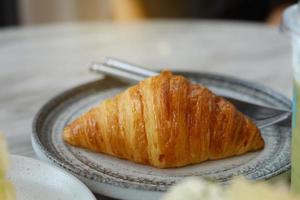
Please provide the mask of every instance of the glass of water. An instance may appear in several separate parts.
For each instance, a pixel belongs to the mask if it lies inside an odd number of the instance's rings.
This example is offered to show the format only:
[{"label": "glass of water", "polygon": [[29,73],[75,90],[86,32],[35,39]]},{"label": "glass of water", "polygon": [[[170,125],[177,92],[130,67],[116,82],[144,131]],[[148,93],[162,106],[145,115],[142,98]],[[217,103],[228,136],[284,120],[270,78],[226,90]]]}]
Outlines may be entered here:
[{"label": "glass of water", "polygon": [[293,92],[293,110],[292,133],[292,167],[291,171],[292,191],[296,193],[300,194],[300,4],[293,5],[286,9],[283,16],[283,20],[282,27],[284,31],[288,32],[291,38],[292,43],[292,47],[293,73],[294,77]]}]

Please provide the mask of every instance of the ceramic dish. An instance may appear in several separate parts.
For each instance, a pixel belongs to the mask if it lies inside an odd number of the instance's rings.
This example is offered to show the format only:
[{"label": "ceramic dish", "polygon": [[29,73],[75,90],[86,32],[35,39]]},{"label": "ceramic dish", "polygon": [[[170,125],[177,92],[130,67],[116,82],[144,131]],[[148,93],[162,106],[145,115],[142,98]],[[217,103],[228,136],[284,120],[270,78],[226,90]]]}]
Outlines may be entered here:
[{"label": "ceramic dish", "polygon": [[11,164],[6,178],[12,182],[16,190],[17,199],[20,200],[59,200],[63,199],[82,200],[97,200],[92,193],[85,185],[72,175],[57,167],[43,162],[26,157],[13,155],[10,156]]},{"label": "ceramic dish", "polygon": [[[144,199],[158,199],[170,186],[184,178],[190,176],[206,177],[214,180],[222,184],[226,184],[233,176],[243,175],[252,180],[268,179],[290,169],[290,144],[291,132],[290,128],[271,126],[262,130],[261,131],[266,144],[264,150],[239,156],[215,161],[209,161],[199,164],[173,169],[158,169],[148,166],[138,164],[106,155],[93,153],[87,150],[73,147],[63,142],[61,134],[66,125],[93,106],[97,104],[101,101],[123,91],[128,85],[125,83],[107,76],[105,79],[85,84],[65,92],[50,100],[37,114],[33,124],[32,143],[36,153],[41,158],[51,162],[71,172],[76,175],[83,181],[95,192],[112,197],[126,199],[140,199],[142,195]],[[220,95],[230,96],[261,104],[289,109],[291,104],[290,100],[270,89],[257,84],[240,80],[235,78],[213,74],[195,73],[180,73],[185,76],[208,87],[216,93]]]}]

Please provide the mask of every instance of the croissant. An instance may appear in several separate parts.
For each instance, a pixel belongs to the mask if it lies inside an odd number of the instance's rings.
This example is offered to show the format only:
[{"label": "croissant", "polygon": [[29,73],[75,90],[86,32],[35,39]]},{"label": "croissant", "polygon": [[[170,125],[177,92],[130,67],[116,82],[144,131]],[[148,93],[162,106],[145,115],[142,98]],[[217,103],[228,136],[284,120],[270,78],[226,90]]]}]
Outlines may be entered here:
[{"label": "croissant", "polygon": [[164,71],[160,75],[143,80],[138,84],[129,88],[124,92],[110,99],[104,101],[65,127],[62,138],[68,143],[72,145],[130,160],[139,163],[151,165],[158,168],[178,167],[210,160],[214,160],[241,154],[263,148],[264,142],[258,129],[252,121],[241,113],[230,103],[221,97],[217,96],[205,87],[190,82],[182,76],[173,75],[170,71]]}]

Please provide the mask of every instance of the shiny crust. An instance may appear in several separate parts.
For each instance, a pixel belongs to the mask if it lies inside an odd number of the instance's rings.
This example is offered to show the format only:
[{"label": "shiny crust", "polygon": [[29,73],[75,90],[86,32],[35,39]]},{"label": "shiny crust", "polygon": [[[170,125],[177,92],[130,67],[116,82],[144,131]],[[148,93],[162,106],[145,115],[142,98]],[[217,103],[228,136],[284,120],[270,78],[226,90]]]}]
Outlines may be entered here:
[{"label": "shiny crust", "polygon": [[178,167],[195,163],[238,155],[263,148],[264,142],[259,131],[253,122],[237,110],[234,106],[224,99],[215,95],[209,90],[203,86],[191,83],[183,77],[174,75],[166,70],[158,76],[149,78],[128,89],[124,92],[110,99],[106,100],[83,115],[70,124],[64,129],[63,138],[69,144],[112,155],[139,163],[151,165],[160,168]]}]

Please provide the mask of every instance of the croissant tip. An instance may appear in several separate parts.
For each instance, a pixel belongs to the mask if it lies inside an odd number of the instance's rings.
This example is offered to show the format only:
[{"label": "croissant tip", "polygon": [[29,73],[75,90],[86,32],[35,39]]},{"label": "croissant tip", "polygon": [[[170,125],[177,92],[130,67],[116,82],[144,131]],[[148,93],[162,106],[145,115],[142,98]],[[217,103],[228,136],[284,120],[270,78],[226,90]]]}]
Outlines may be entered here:
[{"label": "croissant tip", "polygon": [[265,144],[265,142],[263,138],[262,138],[260,134],[259,148],[261,149],[264,148]]},{"label": "croissant tip", "polygon": [[71,131],[69,127],[66,127],[63,132],[63,140],[67,142],[72,144],[72,140],[73,142]]},{"label": "croissant tip", "polygon": [[260,133],[259,131],[256,137],[255,142],[254,142],[252,150],[254,151],[259,150],[264,148],[265,144],[265,142]]}]

